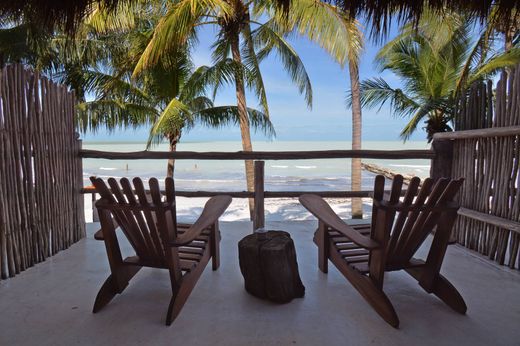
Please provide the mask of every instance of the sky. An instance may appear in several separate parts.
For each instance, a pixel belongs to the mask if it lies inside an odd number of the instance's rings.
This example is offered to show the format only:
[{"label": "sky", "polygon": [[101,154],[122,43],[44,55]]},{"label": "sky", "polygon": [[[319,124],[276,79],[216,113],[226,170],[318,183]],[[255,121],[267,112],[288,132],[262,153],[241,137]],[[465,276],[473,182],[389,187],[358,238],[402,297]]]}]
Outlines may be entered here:
[{"label": "sky", "polygon": [[[275,127],[277,141],[332,141],[351,140],[351,112],[346,103],[347,90],[351,87],[347,68],[342,68],[320,47],[304,38],[295,38],[289,40],[305,65],[312,84],[313,94],[312,110],[308,108],[304,98],[293,84],[279,63],[277,55],[273,54],[262,62],[261,68],[268,99],[271,120]],[[392,117],[389,107],[385,105],[380,109],[362,109],[362,138],[366,141],[393,141],[400,140],[399,133],[406,123],[406,119]],[[360,80],[382,76],[391,86],[398,87],[400,82],[392,73],[379,71],[374,63],[374,58],[381,46],[371,41],[366,32],[365,39],[366,46],[360,60]],[[237,125],[217,130],[196,126],[189,132],[183,134],[181,141],[189,141],[240,140],[240,132]],[[85,141],[144,141],[148,136],[149,128],[118,130],[113,133],[102,131],[82,135]],[[208,26],[200,31],[200,42],[193,51],[194,66],[211,65],[211,52],[210,47],[216,32],[214,28]],[[237,104],[233,85],[220,91],[215,100],[215,105],[224,105]],[[421,128],[409,140],[425,141],[425,133]],[[249,93],[247,97],[248,107],[255,108],[258,104],[253,94]],[[261,141],[272,140],[260,133],[252,133],[253,141]],[[398,26],[393,25],[388,36],[388,40],[396,35]],[[370,30],[365,27],[364,31]]]}]

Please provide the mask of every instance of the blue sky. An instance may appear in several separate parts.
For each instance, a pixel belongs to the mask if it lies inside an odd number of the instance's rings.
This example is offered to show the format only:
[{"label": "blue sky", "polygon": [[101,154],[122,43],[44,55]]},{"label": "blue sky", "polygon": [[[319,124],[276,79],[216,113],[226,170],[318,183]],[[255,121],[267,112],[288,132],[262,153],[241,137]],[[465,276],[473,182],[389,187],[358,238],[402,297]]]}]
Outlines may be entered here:
[{"label": "blue sky", "polygon": [[[345,101],[350,82],[347,68],[342,69],[327,53],[314,43],[302,38],[296,38],[290,40],[304,63],[312,83],[313,93],[313,108],[309,109],[304,100],[278,63],[276,55],[272,54],[261,66],[268,99],[271,118],[277,133],[275,140],[351,140],[351,114]],[[380,109],[363,109],[363,140],[399,140],[399,134],[407,120],[391,116],[389,108],[385,106]],[[360,73],[361,80],[378,76],[383,78],[393,86],[399,86],[399,81],[389,72],[380,73],[374,64],[374,58],[380,46],[373,43],[367,36],[365,49],[361,58]],[[182,136],[183,141],[240,140],[239,126],[216,130],[198,126]],[[143,141],[147,138],[148,128],[143,128],[136,130],[124,130],[109,134],[102,130],[95,134],[90,133],[83,136],[85,140],[116,140]],[[201,31],[200,42],[194,51],[193,59],[196,65],[211,64],[210,46],[215,34],[214,28],[209,27]],[[221,91],[216,97],[215,104],[236,104],[233,86],[229,86]],[[257,102],[253,94],[248,94],[248,107],[257,107]],[[421,129],[410,140],[425,140],[425,134]],[[266,140],[267,138],[261,134],[253,134],[253,140]],[[389,33],[389,39],[396,34],[396,24]]]}]

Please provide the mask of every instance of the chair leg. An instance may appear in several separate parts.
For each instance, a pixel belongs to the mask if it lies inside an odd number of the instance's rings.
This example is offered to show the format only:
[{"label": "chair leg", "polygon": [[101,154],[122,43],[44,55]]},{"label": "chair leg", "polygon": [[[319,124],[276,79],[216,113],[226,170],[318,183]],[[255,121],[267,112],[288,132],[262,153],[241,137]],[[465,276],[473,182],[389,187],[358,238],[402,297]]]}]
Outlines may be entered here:
[{"label": "chair leg", "polygon": [[[467,307],[463,298],[458,291],[446,278],[439,274],[438,274],[433,283],[430,291],[455,311],[465,315]],[[409,268],[405,270],[413,277],[419,281],[424,268],[417,267],[419,268]]]},{"label": "chair leg", "polygon": [[187,300],[192,291],[204,267],[202,266],[202,270],[198,268],[195,270],[199,272],[192,272],[187,274],[183,277],[181,282],[180,287],[172,289],[172,297],[168,309],[166,319],[166,325],[169,327],[179,314]]},{"label": "chair leg", "polygon": [[175,319],[179,314],[205,268],[209,260],[210,253],[207,248],[206,251],[198,265],[192,271],[185,275],[176,283],[172,283],[172,297],[168,309],[166,319],[166,325],[170,326]]},{"label": "chair leg", "polygon": [[166,318],[166,326],[170,326],[175,319],[179,314],[182,308],[182,305],[180,305],[178,300],[177,299],[179,291],[176,292],[173,292],[169,305]]},{"label": "chair leg", "polygon": [[93,313],[97,313],[99,311],[112,300],[117,293],[117,289],[116,287],[115,280],[111,274],[106,280],[99,291],[96,297],[93,309]]},{"label": "chair leg", "polygon": [[395,328],[399,328],[399,319],[392,304],[384,292],[379,288],[373,280],[357,271],[348,265],[338,252],[332,251],[330,254],[330,260],[336,267],[347,279],[353,286],[372,307],[385,321]]},{"label": "chair leg", "polygon": [[211,231],[210,236],[210,251],[212,259],[212,270],[215,270],[214,271],[218,269],[220,265],[220,241],[221,237],[218,225],[218,223],[215,223]]},{"label": "chair leg", "polygon": [[323,222],[319,221],[319,225],[317,230],[315,236],[316,243],[318,247],[318,266],[320,270],[324,273],[328,273],[328,260],[330,247],[329,240],[328,232],[326,226]]},{"label": "chair leg", "polygon": [[383,319],[389,324],[395,328],[399,328],[399,320],[394,308],[392,304],[384,292],[378,288],[376,286],[370,279],[360,274],[361,278],[355,284],[353,279],[348,279],[358,291],[364,298]]},{"label": "chair leg", "polygon": [[123,268],[126,270],[122,270],[116,275],[119,279],[118,281],[113,273],[108,277],[100,289],[96,297],[93,309],[93,313],[97,313],[99,311],[111,301],[115,296],[115,295],[120,293],[127,287],[129,280],[142,268],[139,266],[129,266]]}]

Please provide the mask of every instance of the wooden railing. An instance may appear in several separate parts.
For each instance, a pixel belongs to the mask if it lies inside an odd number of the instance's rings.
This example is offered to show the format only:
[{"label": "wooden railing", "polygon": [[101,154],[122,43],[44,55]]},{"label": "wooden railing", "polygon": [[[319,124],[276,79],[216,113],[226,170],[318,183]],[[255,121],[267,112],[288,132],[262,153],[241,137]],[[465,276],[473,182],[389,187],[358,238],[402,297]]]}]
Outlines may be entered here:
[{"label": "wooden railing", "polygon": [[[318,159],[364,158],[375,159],[391,159],[395,160],[412,159],[427,159],[434,160],[437,154],[431,150],[337,150],[315,151],[284,151],[224,152],[189,152],[185,151],[167,152],[154,152],[150,151],[132,152],[111,152],[88,150],[82,150],[79,155],[83,158],[90,158],[116,160],[164,159],[217,160],[255,160],[255,173],[254,182],[255,190],[251,192],[247,191],[176,191],[176,196],[187,197],[209,197],[221,194],[229,195],[235,198],[254,198],[253,224],[255,229],[264,226],[265,222],[264,205],[265,198],[284,198],[297,197],[305,193],[311,193],[319,195],[325,198],[340,198],[371,197],[371,191],[264,191],[264,160],[295,160]],[[91,193],[95,202],[95,191],[93,187],[83,188],[83,193]]]},{"label": "wooden railing", "polygon": [[454,228],[454,236],[458,243],[485,255],[501,264],[506,264],[512,268],[520,268],[520,258],[519,254],[520,240],[520,126],[508,126],[491,128],[439,133],[434,135],[434,146],[442,147],[444,151],[443,157],[452,157],[449,169],[451,177],[465,177],[465,182],[459,195],[461,206],[458,218]]},{"label": "wooden railing", "polygon": [[[265,191],[264,178],[264,160],[292,160],[358,158],[402,160],[407,159],[431,159],[430,176],[435,179],[442,177],[462,176],[466,178],[465,188],[460,195],[462,207],[459,211],[458,230],[455,235],[460,244],[476,250],[474,238],[492,227],[496,228],[494,238],[490,240],[483,251],[481,244],[479,251],[504,264],[505,251],[508,241],[503,237],[509,237],[509,231],[513,234],[511,244],[512,248],[510,252],[517,253],[520,240],[520,224],[517,211],[497,213],[493,208],[477,208],[474,203],[487,204],[484,200],[492,197],[489,193],[503,194],[498,187],[489,186],[488,193],[484,196],[468,196],[468,191],[474,191],[478,186],[470,175],[477,159],[477,153],[468,153],[463,158],[461,152],[465,142],[470,141],[474,151],[476,141],[492,140],[496,141],[500,138],[517,138],[520,134],[520,126],[503,128],[482,129],[435,134],[431,150],[402,150],[398,151],[378,150],[346,150],[269,152],[265,151],[247,152],[127,152],[123,153],[86,150],[80,152],[81,158],[91,158],[115,160],[165,159],[186,160],[255,160],[255,191],[176,191],[176,196],[187,197],[209,197],[225,193],[235,198],[254,198],[253,228],[263,227],[265,222],[264,198],[280,198],[297,197],[305,193],[312,193],[327,198],[338,198],[371,197],[371,191]],[[95,188],[83,188],[83,193],[91,193],[95,202]],[[515,267],[516,255],[511,255],[509,262],[510,267]],[[483,225],[479,231],[472,230],[472,226],[478,223]],[[514,205],[517,209],[519,201]]]}]

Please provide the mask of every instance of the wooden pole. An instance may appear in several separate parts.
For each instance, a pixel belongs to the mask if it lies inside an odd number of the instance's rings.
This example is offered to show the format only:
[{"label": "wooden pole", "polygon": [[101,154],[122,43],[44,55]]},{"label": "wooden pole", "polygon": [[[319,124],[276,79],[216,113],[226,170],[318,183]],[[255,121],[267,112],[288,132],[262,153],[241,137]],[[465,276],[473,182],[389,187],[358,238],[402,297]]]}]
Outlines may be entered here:
[{"label": "wooden pole", "polygon": [[254,164],[254,210],[253,229],[263,228],[265,225],[265,209],[264,202],[265,204],[264,185],[264,175],[265,161],[255,161]]},{"label": "wooden pole", "polygon": [[414,159],[429,159],[433,158],[435,154],[430,150],[333,150],[311,151],[259,151],[247,152],[243,151],[231,152],[203,152],[181,151],[169,152],[171,151],[150,151],[128,152],[112,152],[83,149],[80,153],[81,158],[94,158],[114,160],[162,159],[173,159],[180,160],[184,159],[197,160],[300,160],[317,159],[350,158],[385,159],[395,159],[399,160]]},{"label": "wooden pole", "polygon": [[450,178],[452,174],[453,150],[453,140],[434,139],[432,146],[435,153],[435,157],[431,161],[430,173],[430,177],[435,180],[442,178]]}]

